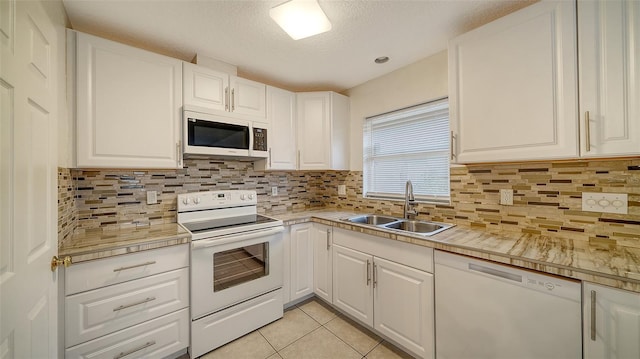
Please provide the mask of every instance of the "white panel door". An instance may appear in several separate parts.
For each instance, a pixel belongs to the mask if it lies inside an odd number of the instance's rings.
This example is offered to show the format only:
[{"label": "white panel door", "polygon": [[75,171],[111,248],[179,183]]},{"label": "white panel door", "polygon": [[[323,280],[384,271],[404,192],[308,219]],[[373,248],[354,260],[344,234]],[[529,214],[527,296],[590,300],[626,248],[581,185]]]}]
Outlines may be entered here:
[{"label": "white panel door", "polygon": [[296,100],[295,93],[269,86],[267,88],[267,120],[270,124],[270,132],[268,133],[269,155],[267,169],[280,169],[295,170],[297,165],[296,150],[297,143],[296,138],[296,123],[295,104]]},{"label": "white panel door", "polygon": [[578,1],[579,70],[581,129],[581,156],[586,157],[624,156],[640,154],[640,3],[636,0],[610,0],[608,1]]},{"label": "white panel door", "polygon": [[313,247],[314,261],[313,259],[314,287],[314,293],[319,297],[330,303],[332,302],[332,227],[315,223],[312,228]]},{"label": "white panel door", "polygon": [[266,115],[266,85],[261,83],[241,78],[234,76],[230,76],[231,98],[230,106],[233,113],[237,114],[246,115],[254,117],[257,119],[265,119]]},{"label": "white panel door", "polygon": [[575,1],[544,1],[527,7],[453,39],[449,44],[450,117],[454,138],[456,161],[461,163],[566,158],[578,157],[577,123],[576,36]]},{"label": "white panel door", "polygon": [[77,33],[77,167],[154,168],[175,168],[181,166],[179,136],[182,100],[182,61],[82,33]]},{"label": "white panel door", "polygon": [[353,317],[359,320],[366,325],[373,326],[373,290],[371,265],[373,265],[373,257],[367,254],[339,246],[333,245],[333,304]]},{"label": "white panel door", "polygon": [[292,301],[313,293],[313,256],[312,223],[305,223],[291,226],[290,237],[290,300]]},{"label": "white panel door", "polygon": [[640,294],[584,282],[583,287],[583,327],[584,359],[609,358],[625,359],[630,358],[640,358]]},{"label": "white panel door", "polygon": [[[229,75],[223,72],[213,70],[208,68],[185,62],[183,65],[183,93],[185,106],[200,107],[204,109],[224,112],[228,110]],[[190,109],[197,110],[195,107]]]},{"label": "white panel door", "polygon": [[0,266],[0,357],[5,358],[54,358],[58,356],[57,321],[57,272],[52,273],[50,267],[52,256],[57,254],[57,161],[57,146],[58,96],[64,95],[57,92],[60,81],[64,81],[57,59],[64,46],[57,37],[56,28],[39,2],[3,0],[0,6],[0,39],[2,48],[0,74],[0,144],[1,148],[0,203],[0,239],[1,243]]},{"label": "white panel door", "polygon": [[329,92],[313,92],[309,93],[297,93],[297,122],[299,170],[318,170],[331,169],[331,120],[330,113],[331,105]]},{"label": "white panel door", "polygon": [[434,347],[435,338],[434,333],[434,306],[433,275],[422,271],[376,257],[374,267],[374,328],[421,358],[433,358],[435,354]]}]

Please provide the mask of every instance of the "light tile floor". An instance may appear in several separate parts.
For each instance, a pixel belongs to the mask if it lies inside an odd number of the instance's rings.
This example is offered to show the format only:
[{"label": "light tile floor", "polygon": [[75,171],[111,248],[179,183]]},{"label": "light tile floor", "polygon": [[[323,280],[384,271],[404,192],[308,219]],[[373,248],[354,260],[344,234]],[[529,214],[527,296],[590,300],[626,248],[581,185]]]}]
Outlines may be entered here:
[{"label": "light tile floor", "polygon": [[412,357],[365,328],[338,313],[320,300],[313,298],[287,309],[282,318],[202,356],[201,359],[233,358],[244,359],[272,359],[281,358],[286,359],[325,358],[329,359],[342,358],[392,359]]}]

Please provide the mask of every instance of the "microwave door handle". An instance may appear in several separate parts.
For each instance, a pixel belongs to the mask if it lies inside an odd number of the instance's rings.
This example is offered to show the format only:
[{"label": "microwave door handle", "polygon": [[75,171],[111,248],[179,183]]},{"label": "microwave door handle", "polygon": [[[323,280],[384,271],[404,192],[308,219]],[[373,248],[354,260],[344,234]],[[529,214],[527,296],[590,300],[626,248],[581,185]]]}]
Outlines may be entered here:
[{"label": "microwave door handle", "polygon": [[277,226],[269,229],[238,234],[223,236],[205,240],[197,240],[192,243],[192,249],[196,249],[209,247],[216,246],[232,242],[237,242],[257,238],[271,235],[279,233],[284,231],[284,226]]},{"label": "microwave door handle", "polygon": [[252,153],[255,149],[254,144],[254,137],[255,139],[254,133],[254,129],[251,123],[248,125],[249,131],[249,144],[248,148],[249,152],[249,155],[251,156],[254,154]]}]

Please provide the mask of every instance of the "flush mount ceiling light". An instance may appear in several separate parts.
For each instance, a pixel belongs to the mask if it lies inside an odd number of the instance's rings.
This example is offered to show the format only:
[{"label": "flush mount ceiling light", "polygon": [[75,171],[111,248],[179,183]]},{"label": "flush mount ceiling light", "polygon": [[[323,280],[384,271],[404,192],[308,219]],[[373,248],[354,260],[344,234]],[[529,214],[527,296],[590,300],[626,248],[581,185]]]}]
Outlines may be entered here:
[{"label": "flush mount ceiling light", "polygon": [[291,37],[296,40],[308,37],[331,30],[332,26],[325,14],[320,7],[316,0],[291,0],[274,7],[269,11],[270,17]]}]

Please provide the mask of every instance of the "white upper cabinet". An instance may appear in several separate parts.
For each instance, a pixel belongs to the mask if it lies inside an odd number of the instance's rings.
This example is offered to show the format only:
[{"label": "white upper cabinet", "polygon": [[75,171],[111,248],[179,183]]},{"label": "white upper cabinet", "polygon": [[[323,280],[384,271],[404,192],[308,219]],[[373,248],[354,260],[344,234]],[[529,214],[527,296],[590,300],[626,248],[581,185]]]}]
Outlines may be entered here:
[{"label": "white upper cabinet", "polygon": [[258,82],[245,79],[234,76],[230,76],[230,84],[231,92],[230,96],[231,102],[230,106],[233,113],[251,116],[263,119],[266,117],[266,85]]},{"label": "white upper cabinet", "polygon": [[544,1],[532,5],[453,39],[449,46],[450,116],[454,139],[454,161],[462,163],[568,158],[578,157],[576,27],[576,10],[574,1]]},{"label": "white upper cabinet", "polygon": [[349,98],[334,92],[310,92],[306,93],[297,93],[298,170],[345,170],[349,168]]},{"label": "white upper cabinet", "polygon": [[194,106],[219,111],[228,111],[227,103],[227,99],[229,84],[229,74],[189,63],[184,62],[183,65],[183,82],[184,104],[187,106]]},{"label": "white upper cabinet", "polygon": [[265,121],[266,113],[266,85],[261,83],[249,80],[194,64],[184,62],[183,67],[184,75],[184,103],[189,109],[204,112],[214,111],[229,114],[244,116],[260,121]]},{"label": "white upper cabinet", "polygon": [[613,0],[609,1],[578,1],[579,76],[580,94],[581,155],[585,157],[601,157],[635,155],[640,154],[640,2],[632,0]]},{"label": "white upper cabinet", "polygon": [[68,35],[70,74],[75,74],[75,86],[72,90],[76,102],[77,144],[76,166],[82,168],[175,168],[181,166],[179,127],[182,102],[182,61],[104,39],[70,30]]},{"label": "white upper cabinet", "polygon": [[295,93],[269,86],[267,86],[267,121],[270,125],[269,132],[269,157],[266,159],[262,169],[281,170],[295,170],[297,165],[296,151],[297,145],[296,136],[296,118],[295,109],[296,97]]}]

